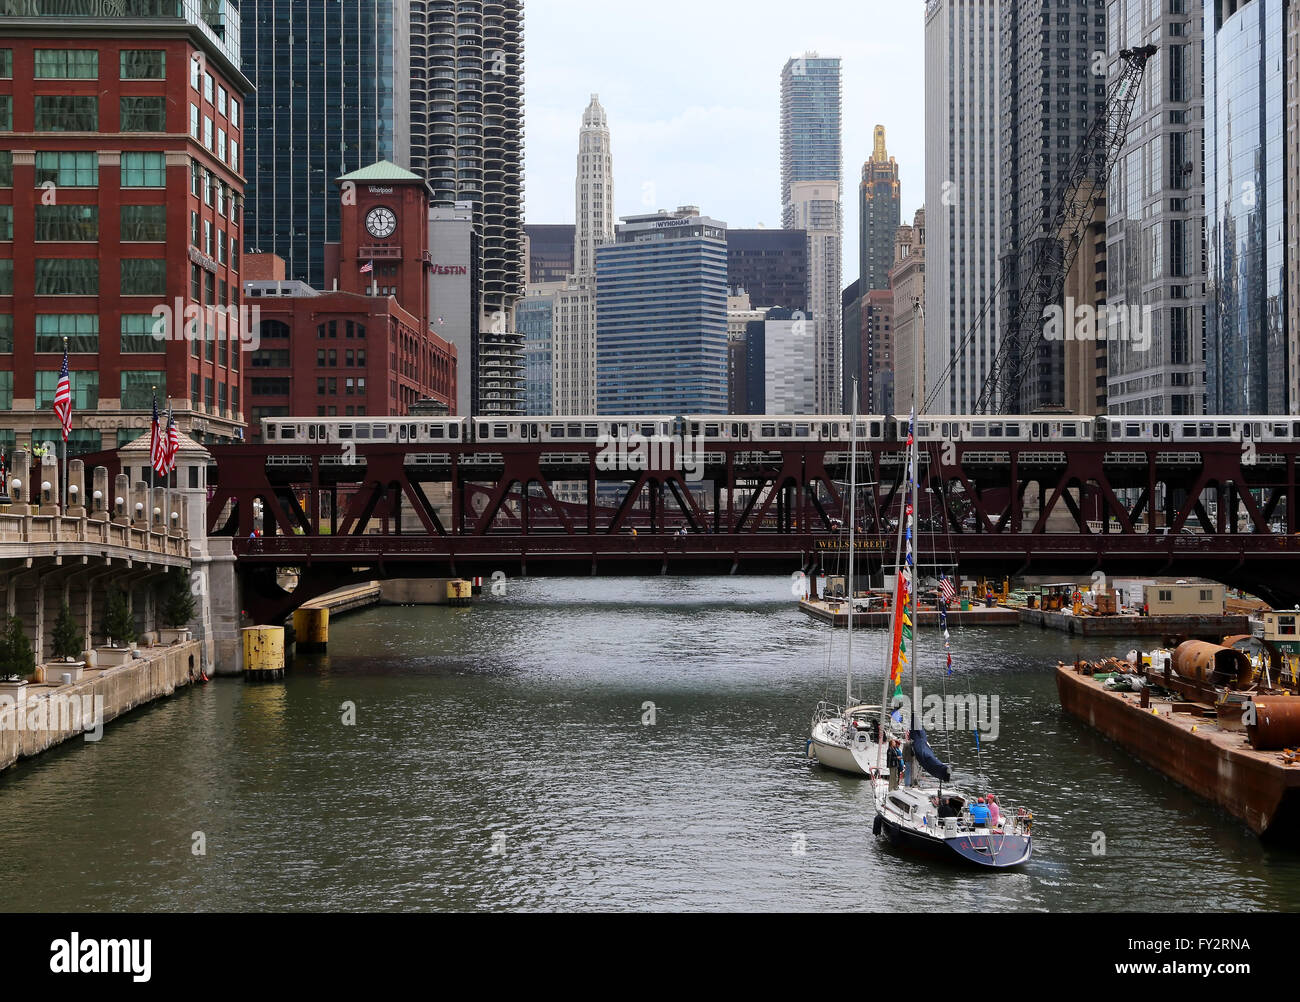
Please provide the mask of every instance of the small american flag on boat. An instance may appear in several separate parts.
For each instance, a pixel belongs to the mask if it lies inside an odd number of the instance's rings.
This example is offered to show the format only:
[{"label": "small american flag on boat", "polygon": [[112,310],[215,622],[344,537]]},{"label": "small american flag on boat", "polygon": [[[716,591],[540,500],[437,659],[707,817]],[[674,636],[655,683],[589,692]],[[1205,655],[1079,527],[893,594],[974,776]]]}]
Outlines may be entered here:
[{"label": "small american flag on boat", "polygon": [[941,578],[940,587],[940,592],[944,602],[947,604],[951,604],[955,601],[956,593],[954,586],[950,578],[945,575]]}]

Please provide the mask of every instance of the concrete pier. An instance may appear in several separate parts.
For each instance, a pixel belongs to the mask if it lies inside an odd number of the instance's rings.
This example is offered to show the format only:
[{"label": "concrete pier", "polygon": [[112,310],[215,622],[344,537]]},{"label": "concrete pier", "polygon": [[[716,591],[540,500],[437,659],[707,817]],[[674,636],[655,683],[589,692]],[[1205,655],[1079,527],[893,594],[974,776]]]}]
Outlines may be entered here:
[{"label": "concrete pier", "polygon": [[69,685],[28,684],[19,702],[0,698],[0,771],[23,759],[33,757],[61,743],[78,737],[156,699],[170,696],[199,677],[201,646],[197,641],[141,651],[142,658],[114,668],[85,668],[82,679]]}]

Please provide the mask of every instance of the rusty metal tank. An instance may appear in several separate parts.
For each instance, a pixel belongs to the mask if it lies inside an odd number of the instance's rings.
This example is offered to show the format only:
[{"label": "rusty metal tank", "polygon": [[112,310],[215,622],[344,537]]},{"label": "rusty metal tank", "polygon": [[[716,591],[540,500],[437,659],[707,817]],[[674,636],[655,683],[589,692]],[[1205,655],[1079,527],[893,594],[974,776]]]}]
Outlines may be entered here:
[{"label": "rusty metal tank", "polygon": [[1275,697],[1259,696],[1254,701],[1254,715],[1255,723],[1247,728],[1252,747],[1257,751],[1277,751],[1300,748],[1300,697],[1289,696]]},{"label": "rusty metal tank", "polygon": [[1173,654],[1172,665],[1174,672],[1183,679],[1216,686],[1224,686],[1235,689],[1247,689],[1254,683],[1257,672],[1248,655],[1241,651],[1199,641],[1190,641],[1181,645]]}]

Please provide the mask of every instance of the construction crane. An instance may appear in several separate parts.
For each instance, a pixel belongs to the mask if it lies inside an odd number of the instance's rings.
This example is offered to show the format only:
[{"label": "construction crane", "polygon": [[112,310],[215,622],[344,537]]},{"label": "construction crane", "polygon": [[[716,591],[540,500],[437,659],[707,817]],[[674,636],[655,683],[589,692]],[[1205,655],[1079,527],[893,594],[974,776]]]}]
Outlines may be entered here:
[{"label": "construction crane", "polygon": [[[1044,315],[1047,308],[1060,301],[1065,281],[1093,219],[1097,195],[1105,189],[1123,151],[1142,77],[1157,47],[1150,45],[1121,51],[1120,69],[1103,109],[1097,115],[1053,193],[1044,232],[1047,238],[1037,238],[1031,262],[1022,274],[1019,293],[1001,338],[998,352],[989,369],[974,413],[1018,413],[1023,383],[1044,342]],[[925,406],[928,411],[960,358],[1006,289],[1010,275],[1003,274],[961,343]]]}]

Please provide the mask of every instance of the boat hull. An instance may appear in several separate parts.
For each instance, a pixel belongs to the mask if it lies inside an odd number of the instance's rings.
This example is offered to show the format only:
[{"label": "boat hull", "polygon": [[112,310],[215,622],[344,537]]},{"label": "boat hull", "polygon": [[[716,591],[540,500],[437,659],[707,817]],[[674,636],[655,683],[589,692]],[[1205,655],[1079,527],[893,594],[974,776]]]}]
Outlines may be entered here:
[{"label": "boat hull", "polygon": [[826,743],[814,738],[809,743],[808,756],[825,768],[848,775],[864,778],[870,777],[870,772],[859,764],[851,749],[842,746]]},{"label": "boat hull", "polygon": [[877,813],[877,825],[893,846],[901,850],[919,853],[958,865],[974,866],[986,869],[1008,869],[1027,864],[1032,856],[1032,838],[1028,835],[1001,834],[996,832],[964,833],[945,837],[920,833]]},{"label": "boat hull", "polygon": [[1241,820],[1264,840],[1293,846],[1300,845],[1300,769],[1283,765],[1280,755],[1254,752],[1243,735],[1226,735],[1207,725],[1194,730],[1194,717],[1157,715],[1117,693],[1111,693],[1089,676],[1080,676],[1066,666],[1057,670],[1058,689],[1063,709],[1189,790],[1213,802]]}]

